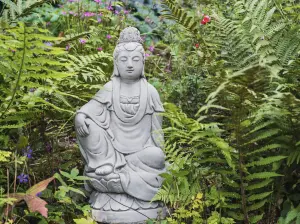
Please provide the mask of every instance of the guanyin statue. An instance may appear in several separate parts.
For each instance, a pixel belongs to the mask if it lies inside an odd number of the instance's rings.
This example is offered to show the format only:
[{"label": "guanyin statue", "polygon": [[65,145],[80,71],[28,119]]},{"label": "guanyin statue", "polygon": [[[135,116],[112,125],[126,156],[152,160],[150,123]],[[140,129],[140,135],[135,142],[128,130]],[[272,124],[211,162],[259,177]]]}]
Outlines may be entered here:
[{"label": "guanyin statue", "polygon": [[162,178],[158,175],[165,172],[165,156],[162,150],[163,142],[163,135],[161,131],[162,117],[158,114],[164,111],[158,92],[146,79],[144,74],[145,54],[139,31],[133,27],[127,27],[122,31],[113,55],[114,59],[114,69],[112,77],[96,95],[77,112],[75,119],[75,125],[79,146],[85,162],[85,175],[91,178],[86,184],[86,189],[91,192],[90,202],[93,209],[92,214],[96,221],[108,223],[138,223],[149,218],[157,218],[157,216],[165,216],[165,209],[160,202],[150,202],[161,186]]}]

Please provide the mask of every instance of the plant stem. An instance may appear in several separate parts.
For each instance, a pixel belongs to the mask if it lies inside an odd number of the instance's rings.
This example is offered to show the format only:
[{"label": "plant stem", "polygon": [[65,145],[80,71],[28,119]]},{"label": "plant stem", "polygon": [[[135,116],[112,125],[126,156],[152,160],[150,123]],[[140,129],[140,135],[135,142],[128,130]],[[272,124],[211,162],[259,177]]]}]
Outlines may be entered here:
[{"label": "plant stem", "polygon": [[23,50],[22,59],[16,83],[15,88],[14,88],[12,97],[8,105],[3,113],[1,114],[0,119],[3,118],[3,117],[6,113],[12,104],[16,94],[22,72],[23,67],[25,58],[26,41],[26,28],[25,23],[23,23],[24,27],[24,31],[23,44]]},{"label": "plant stem", "polygon": [[16,155],[17,157],[17,151],[15,151],[15,168],[14,183],[14,193],[16,193],[16,183],[17,179],[16,181],[17,177],[17,160]]}]

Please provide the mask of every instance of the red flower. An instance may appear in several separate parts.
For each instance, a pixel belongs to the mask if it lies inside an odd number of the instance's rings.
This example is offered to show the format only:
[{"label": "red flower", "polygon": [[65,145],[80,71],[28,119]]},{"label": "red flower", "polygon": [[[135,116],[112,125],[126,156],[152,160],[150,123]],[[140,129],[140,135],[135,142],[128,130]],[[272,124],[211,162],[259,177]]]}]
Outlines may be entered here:
[{"label": "red flower", "polygon": [[206,22],[206,23],[211,21],[211,18],[207,15],[204,16],[202,21]]},{"label": "red flower", "polygon": [[199,48],[199,43],[196,43],[195,46],[197,48]]},{"label": "red flower", "polygon": [[203,25],[204,25],[212,20],[211,19],[208,15],[205,15],[202,20],[201,23]]}]

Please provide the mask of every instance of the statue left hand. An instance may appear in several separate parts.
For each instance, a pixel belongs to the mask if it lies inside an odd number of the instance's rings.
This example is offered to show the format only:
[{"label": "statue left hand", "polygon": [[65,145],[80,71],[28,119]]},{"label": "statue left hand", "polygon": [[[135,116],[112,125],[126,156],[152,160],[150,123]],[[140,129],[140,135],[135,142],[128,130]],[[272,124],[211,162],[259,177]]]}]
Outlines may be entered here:
[{"label": "statue left hand", "polygon": [[83,137],[87,137],[85,136],[89,135],[88,125],[86,121],[86,116],[83,114],[80,113],[76,115],[75,120],[75,126],[76,130],[79,135],[79,136]]}]

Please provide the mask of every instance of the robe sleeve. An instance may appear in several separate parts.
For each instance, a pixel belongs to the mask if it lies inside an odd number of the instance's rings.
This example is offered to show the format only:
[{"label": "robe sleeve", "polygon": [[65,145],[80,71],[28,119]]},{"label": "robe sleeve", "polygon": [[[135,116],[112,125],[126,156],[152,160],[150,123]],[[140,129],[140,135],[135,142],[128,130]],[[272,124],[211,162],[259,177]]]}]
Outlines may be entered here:
[{"label": "robe sleeve", "polygon": [[109,111],[108,111],[112,106],[112,91],[111,82],[108,82],[108,83],[104,85],[103,89],[99,90],[93,98],[87,103],[78,110],[77,113],[82,113],[92,120],[99,126],[105,129],[109,129],[110,118]]},{"label": "robe sleeve", "polygon": [[149,108],[152,113],[152,111],[157,112],[164,112],[164,109],[162,103],[160,99],[160,97],[156,89],[152,85],[148,83],[148,88],[149,100],[149,104],[150,108]]},{"label": "robe sleeve", "polygon": [[158,93],[156,89],[150,84],[148,84],[149,98],[149,105],[150,107],[148,111],[152,114],[152,126],[151,135],[154,142],[156,146],[162,149],[164,144],[164,135],[162,129],[162,116],[160,113],[164,112],[164,109]]}]

